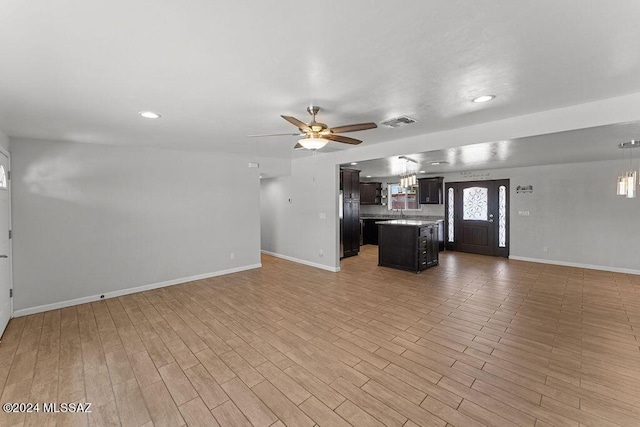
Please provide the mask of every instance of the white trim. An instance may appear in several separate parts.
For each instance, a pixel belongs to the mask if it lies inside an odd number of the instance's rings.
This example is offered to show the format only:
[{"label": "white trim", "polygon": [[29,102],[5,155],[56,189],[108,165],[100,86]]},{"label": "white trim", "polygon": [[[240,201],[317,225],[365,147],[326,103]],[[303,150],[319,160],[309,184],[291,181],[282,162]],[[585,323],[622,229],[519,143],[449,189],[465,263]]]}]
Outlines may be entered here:
[{"label": "white trim", "polygon": [[596,265],[577,263],[543,259],[525,257],[515,256],[510,255],[508,259],[531,262],[547,264],[564,266],[588,269],[621,273],[640,275],[640,270],[636,270],[623,268]]},{"label": "white trim", "polygon": [[341,267],[332,267],[312,262],[280,254],[264,250],[261,250],[261,253],[275,257],[298,263],[317,268],[332,272],[339,272]]},{"label": "white trim", "polygon": [[[139,292],[165,287],[208,278],[230,274],[252,269],[261,268],[263,264],[259,263],[216,272],[208,273],[151,284],[110,292],[103,294],[90,296],[64,301],[28,308],[17,310],[14,313],[14,317],[18,317],[67,307],[101,300],[102,299],[112,298]],[[104,294],[104,298],[100,297]]]}]

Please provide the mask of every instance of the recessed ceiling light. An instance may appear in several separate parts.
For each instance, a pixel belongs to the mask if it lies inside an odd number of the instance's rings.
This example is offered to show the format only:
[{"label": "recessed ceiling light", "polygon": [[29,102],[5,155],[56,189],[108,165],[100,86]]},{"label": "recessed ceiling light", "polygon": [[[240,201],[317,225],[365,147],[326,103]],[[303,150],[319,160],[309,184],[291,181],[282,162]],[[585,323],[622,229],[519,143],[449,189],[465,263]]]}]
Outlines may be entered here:
[{"label": "recessed ceiling light", "polygon": [[366,178],[371,178],[372,176],[371,175],[367,175]]},{"label": "recessed ceiling light", "polygon": [[152,119],[157,119],[161,117],[162,116],[154,112],[148,111],[142,111],[138,113],[140,114],[139,115],[145,118]]},{"label": "recessed ceiling light", "polygon": [[490,101],[494,99],[495,97],[495,95],[483,95],[473,99],[472,102],[477,103],[482,103]]},{"label": "recessed ceiling light", "polygon": [[431,162],[431,165],[434,166],[441,165],[449,163],[445,161],[434,161],[436,162]]},{"label": "recessed ceiling light", "polygon": [[357,165],[357,162],[351,162],[350,165]]},{"label": "recessed ceiling light", "polygon": [[422,170],[420,170],[419,173],[426,173],[426,171]]}]

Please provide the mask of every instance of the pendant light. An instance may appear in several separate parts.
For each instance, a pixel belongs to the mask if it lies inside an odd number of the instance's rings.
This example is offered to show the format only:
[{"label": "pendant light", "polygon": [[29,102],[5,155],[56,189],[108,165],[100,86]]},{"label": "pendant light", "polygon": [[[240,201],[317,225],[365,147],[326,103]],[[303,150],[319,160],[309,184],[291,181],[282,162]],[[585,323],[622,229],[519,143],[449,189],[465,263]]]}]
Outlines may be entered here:
[{"label": "pendant light", "polygon": [[[620,176],[618,176],[617,181],[617,190],[616,194],[622,196],[626,196],[627,194],[627,182],[626,173],[624,170],[624,151],[622,151],[622,172]],[[622,143],[621,145],[620,143],[619,148],[623,148]]]},{"label": "pendant light", "polygon": [[417,176],[415,172],[417,169],[417,161],[413,159],[409,158],[405,156],[399,156],[399,159],[404,161],[402,174],[399,175],[400,181],[399,186],[403,188],[407,189],[417,184]]},{"label": "pendant light", "polygon": [[[616,194],[630,198],[637,198],[638,175],[638,171],[632,169],[632,149],[629,152],[629,170],[623,172],[617,179]],[[617,146],[622,149],[631,149],[640,147],[640,140],[632,140],[628,142],[621,143]],[[624,153],[623,155],[623,166],[624,164]]]},{"label": "pendant light", "polygon": [[635,198],[637,194],[637,171],[633,170],[634,171],[629,171],[627,174],[627,192],[626,197],[629,198]]},{"label": "pendant light", "polygon": [[625,175],[624,174],[620,176],[619,176],[617,180],[617,195],[626,196],[627,194],[627,180]]}]

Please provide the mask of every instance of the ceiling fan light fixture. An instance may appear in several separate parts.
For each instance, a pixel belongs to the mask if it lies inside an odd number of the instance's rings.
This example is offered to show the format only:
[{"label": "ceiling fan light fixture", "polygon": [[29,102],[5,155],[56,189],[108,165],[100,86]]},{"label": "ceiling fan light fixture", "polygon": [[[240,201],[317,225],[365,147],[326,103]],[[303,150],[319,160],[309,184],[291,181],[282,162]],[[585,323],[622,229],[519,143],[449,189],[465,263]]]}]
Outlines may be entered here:
[{"label": "ceiling fan light fixture", "polygon": [[311,150],[317,150],[323,148],[329,141],[325,139],[321,138],[305,138],[298,140],[299,141],[297,142],[305,148]]}]

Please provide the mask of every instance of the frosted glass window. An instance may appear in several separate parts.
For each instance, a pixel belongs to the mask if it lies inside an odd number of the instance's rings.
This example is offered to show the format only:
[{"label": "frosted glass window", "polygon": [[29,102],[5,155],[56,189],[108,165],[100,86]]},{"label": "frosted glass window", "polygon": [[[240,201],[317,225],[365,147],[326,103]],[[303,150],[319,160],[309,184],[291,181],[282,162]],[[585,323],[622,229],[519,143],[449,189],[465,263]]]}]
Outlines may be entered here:
[{"label": "frosted glass window", "polygon": [[481,187],[471,187],[463,190],[463,220],[478,220],[487,221],[488,217],[488,189]]},{"label": "frosted glass window", "polygon": [[506,247],[506,186],[500,186],[499,189],[499,247]]},{"label": "frosted glass window", "polygon": [[448,214],[447,212],[448,218],[448,242],[454,242],[454,189],[449,187],[448,192]]},{"label": "frosted glass window", "polygon": [[7,179],[5,170],[3,166],[1,164],[0,167],[0,188],[2,189],[6,189],[7,187]]}]

